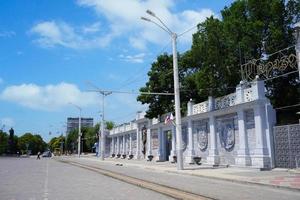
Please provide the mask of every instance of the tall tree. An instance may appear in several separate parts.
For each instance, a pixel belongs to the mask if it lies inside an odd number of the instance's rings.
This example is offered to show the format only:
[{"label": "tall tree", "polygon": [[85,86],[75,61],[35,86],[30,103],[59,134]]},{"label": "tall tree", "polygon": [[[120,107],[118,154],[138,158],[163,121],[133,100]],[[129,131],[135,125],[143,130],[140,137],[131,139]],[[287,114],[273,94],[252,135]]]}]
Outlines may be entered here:
[{"label": "tall tree", "polygon": [[[173,72],[172,55],[164,54],[157,57],[157,61],[152,63],[151,69],[148,73],[149,80],[144,87],[140,88],[140,92],[174,93],[173,78]],[[155,95],[150,95],[142,94],[137,97],[137,100],[144,104],[149,104],[149,109],[147,112],[146,116],[150,118],[158,117],[158,115],[161,115],[167,112],[173,111],[173,105],[171,102],[174,98],[173,96]]]},{"label": "tall tree", "polygon": [[[268,57],[270,62],[276,58],[267,56],[273,53],[293,45],[295,41],[292,35],[293,29],[293,24],[300,19],[300,0],[263,0],[259,1],[253,0],[239,0],[226,7],[221,12],[222,18],[218,19],[213,17],[208,18],[202,23],[198,25],[198,31],[194,34],[191,49],[180,55],[179,63],[181,87],[181,96],[182,108],[186,108],[186,102],[191,98],[195,99],[197,102],[206,100],[209,95],[217,97],[223,95],[233,92],[237,84],[242,80],[241,73],[241,65],[252,59],[256,59]],[[297,73],[284,77],[266,81],[269,97],[274,107],[297,104],[300,100],[300,83],[297,79]],[[161,92],[163,88],[167,88],[165,83],[161,81],[167,73],[165,69],[165,64],[162,59],[168,57],[168,68],[170,71],[172,64],[171,55],[160,55],[148,74],[150,80],[139,91],[146,91]],[[150,96],[140,95],[137,100],[150,105],[146,116],[151,118],[172,110],[173,105],[170,98],[168,99],[158,96]],[[167,80],[172,83],[172,75]],[[288,53],[294,53],[292,47]],[[173,92],[173,88],[170,88],[169,92]],[[289,72],[288,68],[284,73]]]},{"label": "tall tree", "polygon": [[3,132],[4,131],[0,130],[0,155],[1,155],[7,152],[8,150],[8,137],[7,133]]},{"label": "tall tree", "polygon": [[37,154],[38,152],[42,152],[46,149],[47,145],[43,140],[41,136],[37,134],[35,135],[34,135],[31,133],[26,133],[20,137],[19,138],[18,143],[19,147],[22,152],[26,152],[28,146],[28,150],[30,150],[32,154]]}]

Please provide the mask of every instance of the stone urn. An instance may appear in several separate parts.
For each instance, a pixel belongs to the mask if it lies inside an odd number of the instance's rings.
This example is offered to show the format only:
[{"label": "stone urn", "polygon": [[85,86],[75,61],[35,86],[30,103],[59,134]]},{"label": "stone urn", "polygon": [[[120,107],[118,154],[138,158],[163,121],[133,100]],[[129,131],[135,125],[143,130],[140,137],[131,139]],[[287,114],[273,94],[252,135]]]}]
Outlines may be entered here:
[{"label": "stone urn", "polygon": [[152,161],[152,160],[154,156],[153,155],[149,155],[148,157],[148,161]]},{"label": "stone urn", "polygon": [[201,157],[194,157],[193,159],[194,161],[197,165],[201,165],[200,160],[201,162]]}]

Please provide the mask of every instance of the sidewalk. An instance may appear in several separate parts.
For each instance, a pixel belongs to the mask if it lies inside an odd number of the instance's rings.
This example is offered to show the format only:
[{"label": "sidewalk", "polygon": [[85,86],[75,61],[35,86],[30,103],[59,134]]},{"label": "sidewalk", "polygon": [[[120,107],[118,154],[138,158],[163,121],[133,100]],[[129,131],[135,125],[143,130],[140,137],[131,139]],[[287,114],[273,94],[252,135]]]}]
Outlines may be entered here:
[{"label": "sidewalk", "polygon": [[300,191],[300,171],[298,170],[278,169],[274,169],[270,171],[261,171],[258,169],[249,168],[227,167],[214,167],[207,165],[184,165],[184,170],[177,170],[176,165],[169,162],[157,162],[153,161],[151,162],[143,160],[130,160],[126,159],[106,158],[104,162],[100,160],[96,157],[91,155],[85,155],[80,158],[101,162],[110,163],[114,165],[118,165],[136,167],[149,170],[153,170],[162,172],[173,173],[196,176],[202,177],[219,179],[229,181],[241,183],[253,184],[257,184],[262,185]]}]

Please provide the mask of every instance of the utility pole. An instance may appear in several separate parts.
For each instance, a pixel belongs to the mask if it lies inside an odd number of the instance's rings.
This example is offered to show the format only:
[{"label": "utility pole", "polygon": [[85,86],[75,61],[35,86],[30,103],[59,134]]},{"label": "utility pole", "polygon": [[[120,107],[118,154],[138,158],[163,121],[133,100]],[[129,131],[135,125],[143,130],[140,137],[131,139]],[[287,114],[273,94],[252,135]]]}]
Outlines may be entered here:
[{"label": "utility pole", "polygon": [[177,48],[176,39],[177,41],[177,34],[171,31],[159,17],[153,12],[149,10],[145,11],[150,15],[155,18],[160,22],[158,23],[148,18],[142,17],[141,18],[141,19],[154,24],[166,32],[171,36],[172,40],[173,60],[173,68],[174,84],[175,104],[175,117],[176,125],[175,123],[176,131],[176,143],[177,163],[177,169],[182,171],[183,167],[183,158],[182,137],[181,117],[180,106],[180,93],[179,84],[178,69]]},{"label": "utility pole", "polygon": [[98,152],[100,149],[100,138],[101,140],[101,144],[100,159],[103,160],[104,160],[105,152],[105,138],[106,140],[104,130],[105,123],[104,116],[104,103],[105,97],[111,94],[112,94],[112,92],[108,92],[99,90],[99,92],[102,96],[102,119],[101,132],[101,136],[99,133],[99,140],[98,145],[99,143]]},{"label": "utility pole", "polygon": [[295,40],[296,42],[295,46],[297,61],[298,68],[299,78],[299,82],[300,80],[300,22],[299,22],[295,24],[294,31]]}]

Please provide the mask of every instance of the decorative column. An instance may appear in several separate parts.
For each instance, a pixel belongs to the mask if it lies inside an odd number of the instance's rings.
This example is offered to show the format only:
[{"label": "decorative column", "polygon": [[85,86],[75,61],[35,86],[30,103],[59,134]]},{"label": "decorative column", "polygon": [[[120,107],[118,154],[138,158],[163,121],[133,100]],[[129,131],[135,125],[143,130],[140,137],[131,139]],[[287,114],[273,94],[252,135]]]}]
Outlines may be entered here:
[{"label": "decorative column", "polygon": [[249,155],[248,140],[246,132],[245,121],[245,114],[243,110],[240,110],[237,112],[238,116],[238,121],[239,139],[239,148],[237,151],[237,156],[235,159],[235,163],[236,165],[247,166],[251,165],[251,159]]},{"label": "decorative column", "polygon": [[132,133],[130,133],[129,136],[129,155],[132,155]]},{"label": "decorative column", "polygon": [[152,155],[152,145],[151,130],[149,126],[148,125],[147,134],[147,150],[146,155],[147,157],[151,155]]},{"label": "decorative column", "polygon": [[169,161],[173,161],[173,159],[174,161],[173,156],[176,156],[176,128],[173,124],[172,126],[172,131],[171,129],[172,135],[172,147],[169,158]]},{"label": "decorative column", "polygon": [[114,137],[110,138],[112,139],[111,142],[112,140],[112,145],[111,154],[115,154],[115,138]]},{"label": "decorative column", "polygon": [[209,120],[210,138],[210,145],[209,154],[207,158],[207,160],[208,164],[217,165],[219,165],[220,161],[218,152],[217,143],[217,136],[215,124],[215,118],[214,116],[210,116]]},{"label": "decorative column", "polygon": [[194,163],[194,162],[193,158],[195,157],[194,144],[194,140],[192,126],[192,120],[190,119],[188,119],[188,140],[187,155],[185,161],[187,163]]},{"label": "decorative column", "polygon": [[136,159],[140,159],[141,153],[141,138],[139,132],[140,128],[139,130],[139,127],[137,123],[136,136],[136,141],[137,139],[136,144]]},{"label": "decorative column", "polygon": [[122,155],[126,155],[126,135],[123,135],[123,142],[122,151]]},{"label": "decorative column", "polygon": [[237,85],[236,90],[236,104],[239,104],[244,102],[244,92],[243,81],[240,81],[240,83],[241,84]]},{"label": "decorative column", "polygon": [[255,130],[256,142],[256,146],[254,150],[254,154],[252,157],[252,165],[261,168],[270,168],[271,166],[271,161],[270,156],[268,152],[268,149],[266,139],[266,119],[265,106],[263,105],[259,105],[259,104],[254,107],[254,112]]},{"label": "decorative column", "polygon": [[117,155],[120,154],[120,139],[118,135],[117,138],[117,152],[116,153]]},{"label": "decorative column", "polygon": [[164,154],[165,156],[164,151],[164,146],[163,135],[163,131],[161,127],[159,128],[158,129],[158,133],[159,147],[157,153],[158,154],[157,157],[157,161],[163,161],[164,159]]}]

